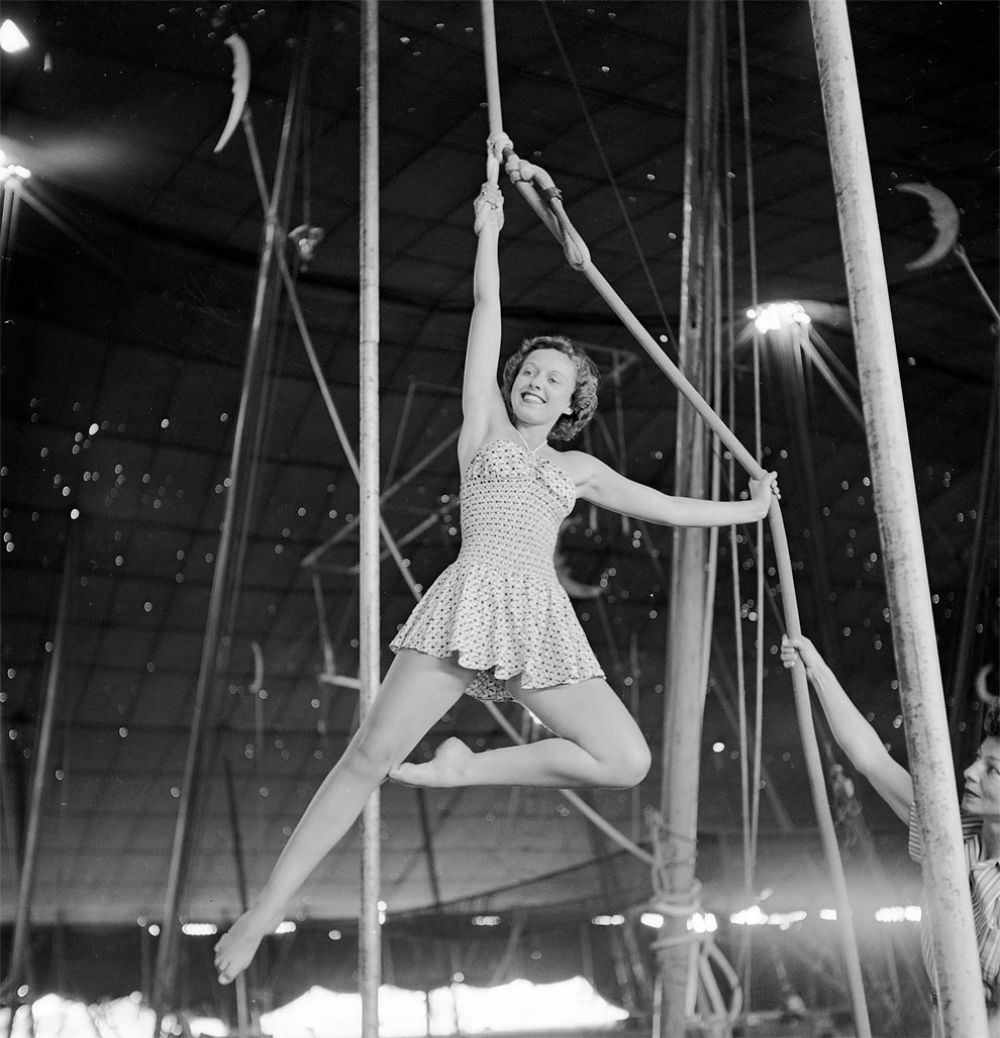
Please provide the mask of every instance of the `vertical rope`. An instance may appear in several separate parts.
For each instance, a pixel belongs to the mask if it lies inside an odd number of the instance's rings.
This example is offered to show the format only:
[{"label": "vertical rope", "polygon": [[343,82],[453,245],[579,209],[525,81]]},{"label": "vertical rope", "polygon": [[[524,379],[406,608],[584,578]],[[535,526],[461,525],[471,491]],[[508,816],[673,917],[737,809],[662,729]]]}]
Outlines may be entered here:
[{"label": "vertical rope", "polygon": [[485,69],[489,130],[491,135],[503,132],[502,115],[499,80],[499,72],[493,0],[481,0],[481,19],[483,38],[483,53]]}]

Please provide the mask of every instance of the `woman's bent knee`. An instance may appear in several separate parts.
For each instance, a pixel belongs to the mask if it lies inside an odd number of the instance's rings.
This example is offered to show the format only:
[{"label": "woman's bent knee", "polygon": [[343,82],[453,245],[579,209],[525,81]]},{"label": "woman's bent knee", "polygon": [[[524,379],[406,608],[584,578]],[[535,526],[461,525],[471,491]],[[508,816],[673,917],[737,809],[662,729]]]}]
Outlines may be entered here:
[{"label": "woman's bent knee", "polygon": [[651,753],[647,744],[643,741],[634,743],[622,748],[622,752],[616,755],[614,759],[608,762],[611,772],[611,780],[608,784],[616,788],[631,788],[638,785],[646,778],[652,763]]}]

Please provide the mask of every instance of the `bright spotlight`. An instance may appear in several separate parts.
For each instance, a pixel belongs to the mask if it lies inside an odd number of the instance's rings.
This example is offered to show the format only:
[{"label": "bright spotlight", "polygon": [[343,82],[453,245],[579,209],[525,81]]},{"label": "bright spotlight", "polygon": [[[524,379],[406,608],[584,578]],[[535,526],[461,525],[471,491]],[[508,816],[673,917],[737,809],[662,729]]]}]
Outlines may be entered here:
[{"label": "bright spotlight", "polygon": [[12,54],[27,49],[30,45],[28,40],[18,26],[10,19],[5,19],[0,25],[0,47],[4,52]]},{"label": "bright spotlight", "polygon": [[3,163],[0,158],[0,186],[11,181],[24,181],[30,178],[31,174],[30,170],[20,164],[12,163]]},{"label": "bright spotlight", "polygon": [[751,308],[746,312],[746,316],[753,321],[758,332],[764,334],[774,331],[779,331],[796,326],[807,327],[811,322],[809,315],[798,302],[789,301],[766,304],[758,308]]}]

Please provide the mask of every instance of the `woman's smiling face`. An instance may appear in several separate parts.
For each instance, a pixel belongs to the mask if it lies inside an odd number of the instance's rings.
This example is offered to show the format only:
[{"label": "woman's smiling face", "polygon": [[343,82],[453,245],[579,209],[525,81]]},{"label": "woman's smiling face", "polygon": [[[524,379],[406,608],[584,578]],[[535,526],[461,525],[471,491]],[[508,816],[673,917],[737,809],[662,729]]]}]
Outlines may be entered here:
[{"label": "woman's smiling face", "polygon": [[1000,820],[1000,737],[990,736],[983,740],[976,758],[964,771],[964,789],[961,803],[964,810],[970,814],[995,821]]},{"label": "woman's smiling face", "polygon": [[549,348],[540,348],[528,354],[522,363],[511,389],[511,409],[516,419],[528,425],[553,425],[561,415],[571,413],[571,403],[576,384],[577,371],[574,361],[561,351]]}]

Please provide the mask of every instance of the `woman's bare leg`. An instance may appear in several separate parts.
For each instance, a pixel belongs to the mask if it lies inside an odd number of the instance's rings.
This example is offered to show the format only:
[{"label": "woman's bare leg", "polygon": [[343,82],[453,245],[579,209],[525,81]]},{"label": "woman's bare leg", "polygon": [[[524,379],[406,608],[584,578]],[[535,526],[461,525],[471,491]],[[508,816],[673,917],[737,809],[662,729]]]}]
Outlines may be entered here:
[{"label": "woman's bare leg", "polygon": [[262,938],[273,931],[282,918],[286,904],[322,860],[355,822],[370,794],[387,775],[391,768],[405,757],[425,733],[460,698],[472,675],[451,659],[440,659],[405,649],[395,657],[370,710],[344,752],[317,790],[284,848],[255,903],[216,944],[214,957],[221,984],[230,983],[251,961]]},{"label": "woman's bare leg", "polygon": [[593,679],[577,684],[517,693],[517,699],[558,736],[523,745],[473,752],[457,739],[449,738],[440,747],[432,760],[422,764],[405,763],[391,770],[390,778],[412,785],[435,786],[492,785],[526,785],[560,787],[628,788],[642,781],[649,769],[650,759],[648,747],[637,724],[614,690],[602,679]]}]

